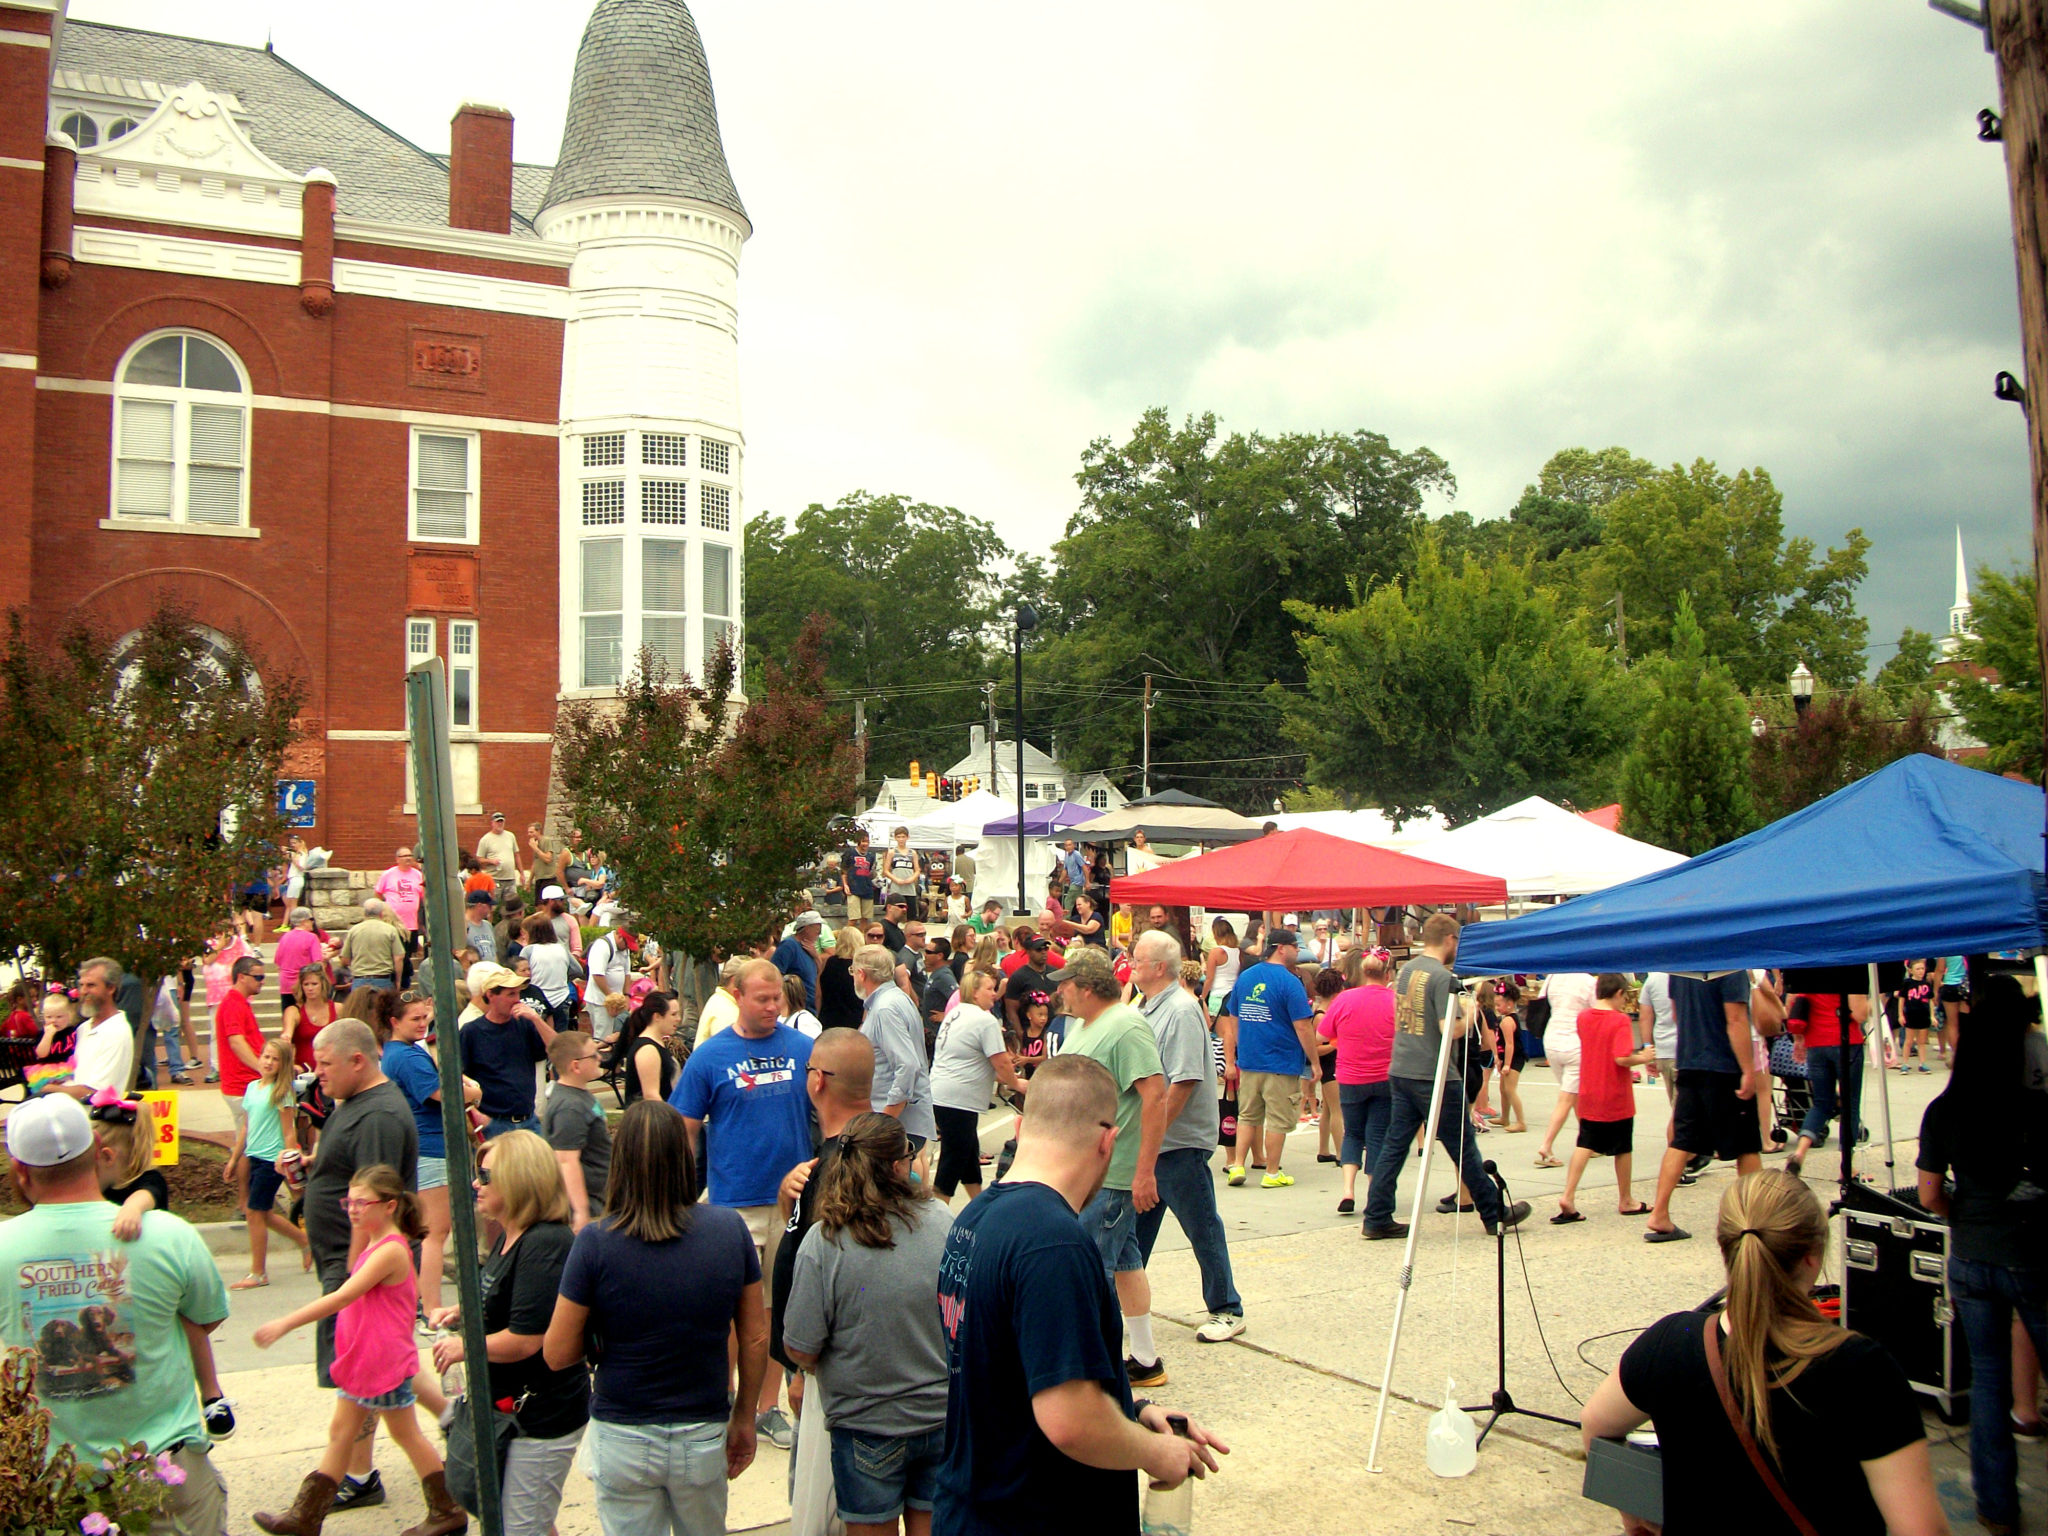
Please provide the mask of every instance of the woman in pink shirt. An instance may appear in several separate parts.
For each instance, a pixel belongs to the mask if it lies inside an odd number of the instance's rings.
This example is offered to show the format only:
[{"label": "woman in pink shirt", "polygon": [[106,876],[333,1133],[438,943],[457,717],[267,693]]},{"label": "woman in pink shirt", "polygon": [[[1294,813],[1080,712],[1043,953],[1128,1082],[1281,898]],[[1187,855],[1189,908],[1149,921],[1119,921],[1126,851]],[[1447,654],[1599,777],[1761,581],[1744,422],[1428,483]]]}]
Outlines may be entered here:
[{"label": "woman in pink shirt", "polygon": [[1357,1175],[1362,1165],[1369,1170],[1376,1161],[1391,1113],[1391,1093],[1387,1082],[1395,1022],[1395,1001],[1391,983],[1391,962],[1378,950],[1364,959],[1361,985],[1344,990],[1333,999],[1316,1027],[1320,1036],[1336,1042],[1336,1078],[1344,1127],[1340,1159],[1343,1176],[1343,1194],[1337,1208],[1340,1215],[1354,1212]]}]

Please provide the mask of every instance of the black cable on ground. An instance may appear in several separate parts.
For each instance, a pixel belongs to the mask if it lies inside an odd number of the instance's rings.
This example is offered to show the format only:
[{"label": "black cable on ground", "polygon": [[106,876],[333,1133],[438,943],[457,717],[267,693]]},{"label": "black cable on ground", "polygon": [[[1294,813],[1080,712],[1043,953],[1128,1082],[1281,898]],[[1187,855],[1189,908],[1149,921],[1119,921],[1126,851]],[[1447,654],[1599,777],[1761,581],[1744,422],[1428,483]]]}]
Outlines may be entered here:
[{"label": "black cable on ground", "polygon": [[1526,1293],[1530,1302],[1532,1315],[1547,1360],[1559,1385],[1575,1404],[1583,1408],[1586,1404],[1572,1390],[1558,1367],[1549,1347],[1533,1291],[1533,1284],[1527,1268],[1526,1256],[1522,1241],[1522,1229],[1519,1223],[1513,1228],[1516,1244],[1517,1255],[1523,1274]]}]

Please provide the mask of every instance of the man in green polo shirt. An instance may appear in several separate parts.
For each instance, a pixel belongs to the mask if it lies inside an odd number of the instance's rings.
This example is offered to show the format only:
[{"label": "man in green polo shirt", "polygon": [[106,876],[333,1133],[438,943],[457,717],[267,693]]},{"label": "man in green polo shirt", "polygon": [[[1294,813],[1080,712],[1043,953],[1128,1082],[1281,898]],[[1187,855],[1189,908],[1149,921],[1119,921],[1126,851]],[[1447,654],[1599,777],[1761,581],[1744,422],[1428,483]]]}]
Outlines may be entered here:
[{"label": "man in green polo shirt", "polygon": [[1137,1234],[1137,1216],[1158,1203],[1155,1168],[1168,1119],[1163,1070],[1156,1037],[1142,1013],[1120,1002],[1122,987],[1102,946],[1077,944],[1068,951],[1065,967],[1051,976],[1064,1012],[1078,1022],[1068,1030],[1062,1051],[1089,1056],[1107,1068],[1118,1085],[1117,1138],[1105,1184],[1081,1214],[1117,1292],[1131,1349],[1125,1365],[1134,1388],[1162,1385],[1168,1378],[1152,1338],[1149,1283]]}]

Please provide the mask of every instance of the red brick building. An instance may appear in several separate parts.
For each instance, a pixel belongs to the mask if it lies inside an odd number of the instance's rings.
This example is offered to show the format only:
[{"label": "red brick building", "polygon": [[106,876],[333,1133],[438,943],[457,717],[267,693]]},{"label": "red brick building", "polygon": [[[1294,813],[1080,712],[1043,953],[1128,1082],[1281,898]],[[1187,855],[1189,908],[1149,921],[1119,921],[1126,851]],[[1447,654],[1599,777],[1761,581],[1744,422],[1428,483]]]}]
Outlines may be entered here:
[{"label": "red brick building", "polygon": [[748,223],[726,167],[701,43],[682,0],[600,0],[579,52],[560,164],[514,164],[510,113],[467,103],[454,114],[449,155],[416,147],[270,51],[70,21],[60,0],[0,0],[0,513],[0,603],[47,629],[81,614],[121,637],[170,596],[212,627],[247,637],[270,675],[295,674],[309,685],[302,747],[287,776],[314,783],[314,839],[348,865],[379,867],[411,833],[402,676],[421,654],[449,662],[462,838],[471,845],[496,808],[520,827],[544,813],[557,700],[607,692],[642,644],[693,672],[740,615],[736,274]]}]

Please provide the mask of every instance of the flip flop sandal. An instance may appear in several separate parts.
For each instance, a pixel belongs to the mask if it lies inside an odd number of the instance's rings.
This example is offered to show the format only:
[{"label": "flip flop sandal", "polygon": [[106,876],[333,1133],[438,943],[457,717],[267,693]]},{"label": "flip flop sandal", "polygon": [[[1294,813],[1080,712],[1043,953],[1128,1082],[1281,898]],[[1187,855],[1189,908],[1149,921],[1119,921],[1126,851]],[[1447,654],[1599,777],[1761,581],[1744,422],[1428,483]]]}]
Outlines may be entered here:
[{"label": "flip flop sandal", "polygon": [[1643,1216],[1648,1214],[1652,1208],[1649,1204],[1639,1203],[1631,1208],[1620,1210],[1619,1214],[1626,1216]]},{"label": "flip flop sandal", "polygon": [[1561,1210],[1550,1218],[1550,1223],[1554,1225],[1562,1225],[1582,1222],[1586,1219],[1583,1213],[1575,1210]]},{"label": "flip flop sandal", "polygon": [[263,1287],[267,1287],[270,1283],[267,1275],[260,1275],[249,1274],[238,1280],[229,1284],[228,1289],[243,1290]]},{"label": "flip flop sandal", "polygon": [[1645,1233],[1645,1241],[1652,1243],[1665,1243],[1691,1239],[1691,1234],[1681,1228],[1674,1228],[1667,1231],[1650,1230]]},{"label": "flip flop sandal", "polygon": [[1536,1168],[1550,1169],[1561,1168],[1565,1164],[1560,1160],[1550,1156],[1538,1156],[1533,1163]]}]

